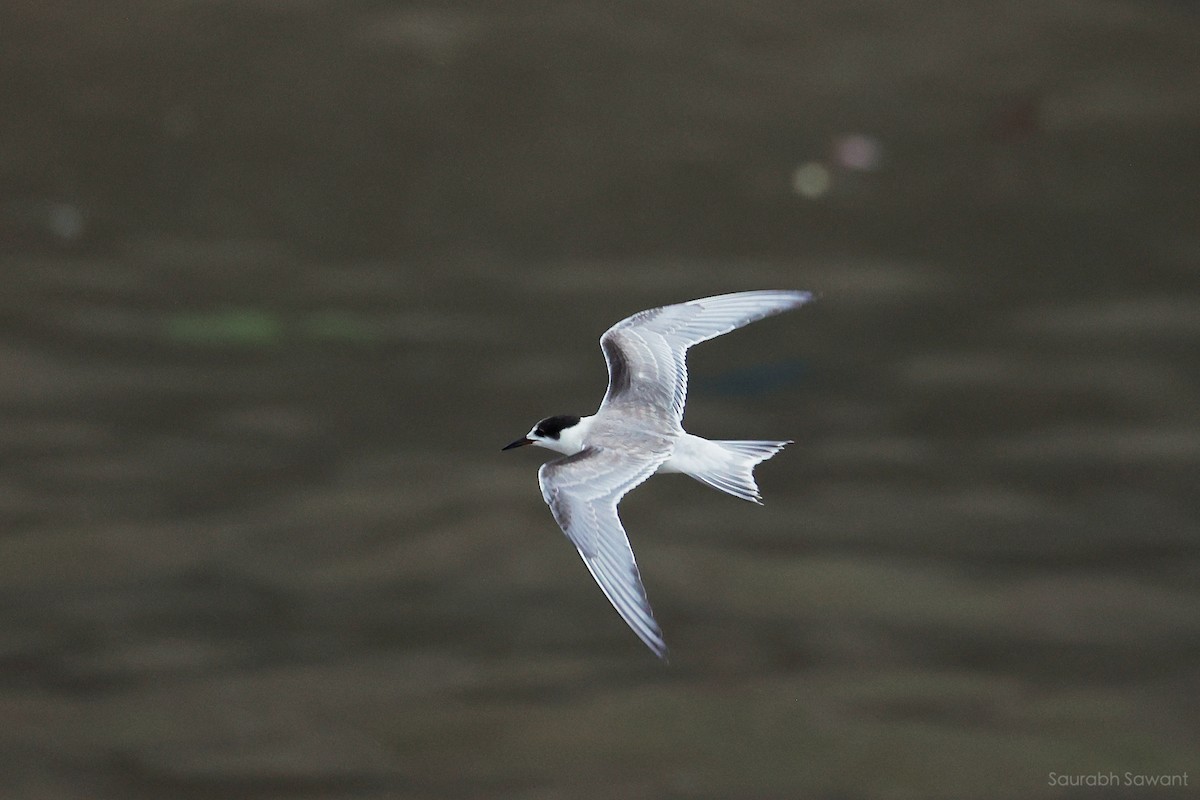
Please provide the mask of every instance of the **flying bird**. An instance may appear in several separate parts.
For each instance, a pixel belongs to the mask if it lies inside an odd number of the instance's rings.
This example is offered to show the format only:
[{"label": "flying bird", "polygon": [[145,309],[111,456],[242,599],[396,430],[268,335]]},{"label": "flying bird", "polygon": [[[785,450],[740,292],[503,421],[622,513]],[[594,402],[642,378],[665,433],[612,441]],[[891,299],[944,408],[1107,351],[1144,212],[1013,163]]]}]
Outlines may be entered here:
[{"label": "flying bird", "polygon": [[714,488],[759,505],[762,500],[752,472],[757,465],[778,453],[789,441],[716,441],[688,434],[682,427],[687,388],[686,352],[690,347],[764,318],[799,307],[813,299],[806,291],[766,290],[726,294],[642,311],[615,324],[599,338],[609,372],[609,385],[600,407],[593,416],[557,415],[542,419],[523,437],[503,447],[503,451],[532,444],[566,455],[541,465],[538,475],[543,497],[559,526],[577,548],[589,571],[620,616],[659,658],[666,660],[667,647],[648,600],[633,553],[616,508],[623,497],[655,473],[683,473]]}]

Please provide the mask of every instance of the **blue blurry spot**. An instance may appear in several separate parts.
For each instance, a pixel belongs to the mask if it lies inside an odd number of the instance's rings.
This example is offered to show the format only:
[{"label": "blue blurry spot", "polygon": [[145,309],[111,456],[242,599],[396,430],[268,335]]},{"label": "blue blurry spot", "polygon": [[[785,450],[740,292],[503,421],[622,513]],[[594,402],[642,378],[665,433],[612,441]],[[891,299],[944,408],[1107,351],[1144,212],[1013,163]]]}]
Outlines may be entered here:
[{"label": "blue blurry spot", "polygon": [[697,389],[713,394],[731,396],[748,396],[761,395],[796,387],[804,382],[809,372],[808,364],[799,360],[758,365],[727,371],[715,376],[697,380],[693,383]]}]

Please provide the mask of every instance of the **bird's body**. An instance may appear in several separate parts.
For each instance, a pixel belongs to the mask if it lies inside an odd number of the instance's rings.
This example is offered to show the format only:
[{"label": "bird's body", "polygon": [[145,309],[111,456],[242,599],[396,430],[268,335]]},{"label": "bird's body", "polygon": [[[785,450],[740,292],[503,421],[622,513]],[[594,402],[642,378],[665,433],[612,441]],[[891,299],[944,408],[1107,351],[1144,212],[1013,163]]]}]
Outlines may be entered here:
[{"label": "bird's body", "polygon": [[718,296],[642,311],[614,325],[600,339],[609,371],[609,387],[598,411],[589,417],[562,415],[543,419],[524,437],[504,449],[530,444],[546,447],[567,456],[545,463],[538,472],[542,493],[557,522],[578,549],[588,569],[621,616],[656,655],[665,659],[666,646],[652,613],[628,539],[617,515],[617,505],[623,496],[656,472],[679,472],[745,500],[761,502],[753,474],[754,467],[790,442],[708,440],[683,431],[682,420],[687,388],[686,351],[691,346],[758,320],[802,305],[811,299],[810,293],[797,291],[750,291]]}]

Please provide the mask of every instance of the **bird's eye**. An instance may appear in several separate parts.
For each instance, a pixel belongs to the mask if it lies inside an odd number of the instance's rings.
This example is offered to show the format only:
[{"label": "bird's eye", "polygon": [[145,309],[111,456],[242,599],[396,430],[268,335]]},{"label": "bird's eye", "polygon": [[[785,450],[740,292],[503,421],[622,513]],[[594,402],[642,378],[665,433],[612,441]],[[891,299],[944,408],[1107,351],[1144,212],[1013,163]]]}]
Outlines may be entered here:
[{"label": "bird's eye", "polygon": [[547,435],[546,434],[543,430],[539,428],[540,429],[535,429],[534,434],[535,436],[540,437],[544,437]]}]

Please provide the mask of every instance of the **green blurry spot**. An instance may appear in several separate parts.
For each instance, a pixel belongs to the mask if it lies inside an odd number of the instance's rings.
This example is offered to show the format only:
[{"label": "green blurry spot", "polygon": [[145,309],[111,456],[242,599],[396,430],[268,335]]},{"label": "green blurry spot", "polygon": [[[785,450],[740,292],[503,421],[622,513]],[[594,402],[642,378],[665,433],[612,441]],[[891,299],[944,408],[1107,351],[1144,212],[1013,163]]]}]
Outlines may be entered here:
[{"label": "green blurry spot", "polygon": [[178,315],[167,321],[167,333],[169,338],[197,345],[226,345],[263,346],[277,344],[283,336],[283,323],[276,314],[252,309],[233,309],[219,312]]}]

